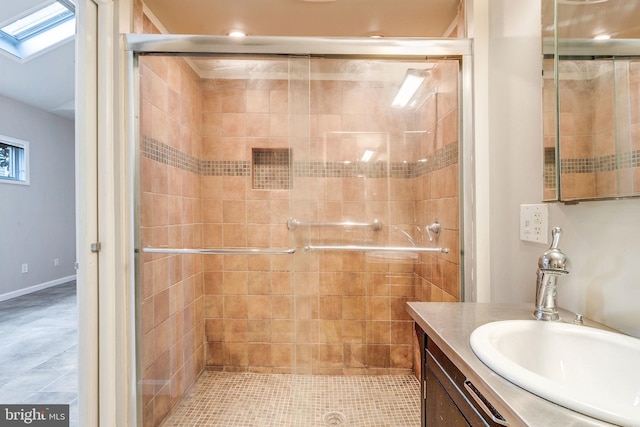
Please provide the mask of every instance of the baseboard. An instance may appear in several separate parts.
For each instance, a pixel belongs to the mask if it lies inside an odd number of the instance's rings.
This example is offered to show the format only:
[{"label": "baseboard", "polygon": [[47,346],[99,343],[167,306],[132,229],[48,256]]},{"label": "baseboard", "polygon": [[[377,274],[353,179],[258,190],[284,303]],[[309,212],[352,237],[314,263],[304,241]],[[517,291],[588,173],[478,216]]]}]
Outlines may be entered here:
[{"label": "baseboard", "polygon": [[76,280],[76,275],[72,275],[51,281],[25,288],[3,294],[0,294],[0,301],[4,301],[41,290],[51,287],[66,283],[71,281]]}]

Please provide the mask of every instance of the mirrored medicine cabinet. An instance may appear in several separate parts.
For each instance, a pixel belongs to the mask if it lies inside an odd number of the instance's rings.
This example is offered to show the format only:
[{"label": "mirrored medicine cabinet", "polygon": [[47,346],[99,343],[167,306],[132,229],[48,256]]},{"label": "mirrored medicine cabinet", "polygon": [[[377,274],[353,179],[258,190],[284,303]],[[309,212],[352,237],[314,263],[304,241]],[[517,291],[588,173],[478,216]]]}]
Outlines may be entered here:
[{"label": "mirrored medicine cabinet", "polygon": [[607,200],[640,196],[640,1],[618,0],[542,0],[543,82],[544,201],[559,201],[569,203],[590,200]]}]

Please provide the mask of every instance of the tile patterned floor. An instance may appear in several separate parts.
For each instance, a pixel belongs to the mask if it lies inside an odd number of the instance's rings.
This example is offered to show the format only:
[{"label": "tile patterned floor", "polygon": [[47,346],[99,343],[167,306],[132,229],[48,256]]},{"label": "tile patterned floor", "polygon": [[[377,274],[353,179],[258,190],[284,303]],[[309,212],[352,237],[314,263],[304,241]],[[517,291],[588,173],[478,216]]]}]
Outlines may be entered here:
[{"label": "tile patterned floor", "polygon": [[77,426],[77,339],[77,322],[76,285],[74,281],[8,300],[0,302],[0,404],[70,404],[71,427]]},{"label": "tile patterned floor", "polygon": [[420,384],[414,376],[300,376],[277,374],[233,373],[205,371],[197,381],[192,391],[174,411],[171,417],[164,422],[162,427],[202,427],[207,426],[306,427],[342,426],[365,427],[405,427],[420,426]]}]

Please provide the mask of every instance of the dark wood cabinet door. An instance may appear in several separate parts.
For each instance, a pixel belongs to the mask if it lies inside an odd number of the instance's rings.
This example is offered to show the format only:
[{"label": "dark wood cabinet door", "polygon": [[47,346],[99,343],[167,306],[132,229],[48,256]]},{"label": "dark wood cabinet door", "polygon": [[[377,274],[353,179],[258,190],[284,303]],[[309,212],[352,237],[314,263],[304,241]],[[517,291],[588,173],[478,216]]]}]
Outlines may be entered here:
[{"label": "dark wood cabinet door", "polygon": [[434,374],[427,366],[424,370],[426,378],[426,386],[425,415],[424,419],[426,426],[433,427],[467,427],[471,426],[450,397],[446,390],[434,375]]},{"label": "dark wood cabinet door", "polygon": [[[425,333],[416,323],[416,332],[421,351],[420,376],[422,392],[422,427],[452,427],[467,426],[478,427],[483,426],[490,427],[506,425],[506,421],[466,378],[457,367]],[[479,400],[483,401],[483,406],[475,402]]]}]

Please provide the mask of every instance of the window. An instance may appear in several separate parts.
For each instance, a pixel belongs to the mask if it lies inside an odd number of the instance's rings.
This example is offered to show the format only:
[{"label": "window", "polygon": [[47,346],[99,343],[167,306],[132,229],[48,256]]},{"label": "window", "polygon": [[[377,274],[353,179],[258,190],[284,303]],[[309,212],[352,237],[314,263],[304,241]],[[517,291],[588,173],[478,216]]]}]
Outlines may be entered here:
[{"label": "window", "polygon": [[0,135],[0,183],[29,184],[29,142],[7,137]]},{"label": "window", "polygon": [[37,54],[41,53],[70,39],[75,35],[75,5],[69,0],[58,0],[54,2],[49,2],[35,10],[30,10],[29,13],[18,16],[0,28],[0,49],[18,61],[24,61]]}]

